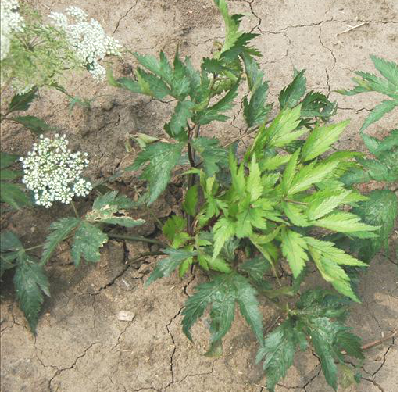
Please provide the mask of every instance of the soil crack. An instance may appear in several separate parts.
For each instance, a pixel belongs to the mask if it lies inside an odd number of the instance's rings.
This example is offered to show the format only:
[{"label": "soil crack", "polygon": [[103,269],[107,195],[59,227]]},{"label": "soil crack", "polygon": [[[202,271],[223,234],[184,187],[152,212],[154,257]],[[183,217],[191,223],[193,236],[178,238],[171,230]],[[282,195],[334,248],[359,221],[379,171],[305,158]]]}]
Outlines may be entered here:
[{"label": "soil crack", "polygon": [[139,0],[136,0],[135,4],[130,7],[124,15],[122,15],[116,24],[116,26],[114,30],[113,29],[113,34],[114,32],[115,34],[118,29],[122,20],[128,16],[128,15],[135,6],[137,5],[138,1]]}]

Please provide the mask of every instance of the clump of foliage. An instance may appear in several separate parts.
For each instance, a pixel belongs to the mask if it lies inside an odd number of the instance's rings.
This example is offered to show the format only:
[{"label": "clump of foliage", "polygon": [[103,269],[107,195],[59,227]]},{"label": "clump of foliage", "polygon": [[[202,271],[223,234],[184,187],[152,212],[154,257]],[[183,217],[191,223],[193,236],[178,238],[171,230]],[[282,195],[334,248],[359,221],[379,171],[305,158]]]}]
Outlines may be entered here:
[{"label": "clump of foliage", "polygon": [[[135,71],[135,78],[115,78],[110,70],[107,77],[111,85],[157,99],[172,98],[176,101],[173,114],[164,129],[170,139],[166,142],[150,138],[141,141],[143,148],[127,171],[141,171],[141,179],[147,181],[148,192],[137,202],[150,207],[165,190],[177,168],[187,169],[180,177],[184,185],[183,215],[173,215],[163,223],[162,230],[169,243],[161,252],[165,257],[158,262],[148,279],[147,285],[176,271],[181,277],[198,267],[209,279],[195,288],[195,292],[186,302],[183,312],[182,328],[187,337],[192,341],[191,328],[209,309],[210,325],[210,343],[207,356],[222,355],[222,341],[233,323],[236,305],[252,330],[259,346],[256,362],[263,363],[268,390],[273,390],[292,364],[296,353],[311,346],[320,360],[328,384],[337,390],[339,369],[354,378],[345,356],[363,359],[361,340],[344,323],[350,302],[360,302],[351,278],[353,270],[366,268],[364,250],[351,254],[338,244],[341,239],[355,240],[356,244],[371,245],[373,254],[385,244],[393,225],[384,210],[377,208],[373,217],[369,212],[376,205],[386,205],[391,193],[363,195],[351,187],[357,175],[366,182],[379,174],[360,153],[349,151],[329,152],[350,122],[330,123],[337,107],[324,94],[307,90],[304,70],[295,72],[291,83],[281,91],[275,117],[270,120],[272,106],[266,102],[269,85],[256,59],[261,53],[249,43],[257,34],[239,31],[242,15],[229,15],[226,0],[213,0],[226,24],[226,40],[212,56],[203,59],[199,70],[195,69],[188,57],[182,59],[178,52],[171,63],[162,51],[158,57],[134,54],[140,66]],[[14,281],[19,302],[34,332],[36,328],[40,307],[49,291],[44,267],[59,244],[68,238],[72,238],[71,257],[77,267],[83,260],[96,263],[100,258],[100,249],[113,235],[108,231],[110,226],[132,227],[144,223],[129,217],[127,210],[138,205],[115,191],[97,195],[90,211],[81,217],[71,201],[75,216],[63,218],[51,224],[39,261],[30,256],[14,233],[8,231],[2,232],[1,273],[15,267]],[[243,86],[247,87],[241,99],[248,133],[255,133],[253,143],[238,157],[236,142],[223,147],[218,139],[200,135],[204,127],[215,122],[226,122]],[[386,152],[395,154],[397,132],[393,131],[383,142],[364,135],[365,142],[391,180],[395,178],[397,167]],[[265,336],[259,299],[261,295],[280,312],[281,324]],[[310,266],[316,268],[325,281],[331,285],[330,289],[302,289]],[[33,90],[17,97],[8,112],[27,109],[35,94]],[[396,83],[394,68],[388,72],[383,68],[382,74]],[[15,158],[4,155],[4,166],[6,173]],[[2,197],[5,202],[19,208],[18,198]],[[281,270],[291,277],[290,284],[281,279]],[[385,67],[396,67],[392,63],[384,62]]]}]

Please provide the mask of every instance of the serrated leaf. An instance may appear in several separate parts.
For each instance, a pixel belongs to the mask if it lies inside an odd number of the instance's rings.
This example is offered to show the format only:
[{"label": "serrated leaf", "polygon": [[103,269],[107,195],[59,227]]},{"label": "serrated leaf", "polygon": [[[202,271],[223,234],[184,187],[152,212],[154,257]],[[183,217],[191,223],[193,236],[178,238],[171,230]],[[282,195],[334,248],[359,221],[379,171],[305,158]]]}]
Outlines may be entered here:
[{"label": "serrated leaf", "polygon": [[309,161],[317,157],[325,152],[330,148],[332,144],[336,142],[341,134],[349,123],[349,120],[336,124],[318,127],[313,130],[310,134],[305,143],[302,149],[302,156],[304,161]]},{"label": "serrated leaf", "polygon": [[9,105],[8,110],[10,112],[20,111],[24,111],[28,110],[31,104],[36,97],[37,91],[38,91],[37,87],[33,87],[31,90],[26,93],[22,94],[16,94],[12,99]]},{"label": "serrated leaf", "polygon": [[146,163],[148,163],[140,178],[148,181],[148,205],[152,204],[165,189],[170,179],[172,170],[179,162],[184,144],[182,143],[171,144],[160,142],[149,145],[144,151],[143,151],[138,154],[132,166],[126,168],[125,171],[133,171],[137,170]]},{"label": "serrated leaf", "polygon": [[188,123],[188,119],[192,118],[192,110],[191,110],[194,105],[192,101],[187,100],[183,101],[179,101],[176,106],[170,122],[163,127],[169,136],[180,141],[185,141],[188,139],[188,135],[185,131],[187,127]]},{"label": "serrated leaf", "polygon": [[266,101],[269,88],[269,85],[266,81],[253,91],[249,101],[246,96],[243,101],[244,107],[244,117],[248,127],[252,127],[257,126],[264,123],[271,109],[271,105],[266,105]]},{"label": "serrated leaf", "polygon": [[196,216],[196,209],[198,202],[198,185],[194,185],[189,188],[185,196],[185,198],[183,204],[183,208],[186,213],[192,216]]},{"label": "serrated leaf", "polygon": [[263,188],[260,175],[261,175],[259,166],[256,160],[255,153],[252,157],[252,160],[249,166],[249,174],[247,178],[247,183],[246,187],[248,194],[250,197],[250,201],[253,202],[260,198],[263,192]]},{"label": "serrated leaf", "polygon": [[165,236],[172,242],[173,242],[176,237],[178,237],[179,233],[183,231],[186,227],[186,221],[183,217],[175,215],[171,216],[173,217],[169,217],[163,226],[162,230]]},{"label": "serrated leaf", "polygon": [[[335,102],[331,102],[324,94],[317,92],[309,91],[301,102],[302,106],[301,116],[304,118],[308,118],[310,119],[315,118],[319,118],[324,121],[328,121],[332,115],[334,115],[337,109],[337,105]],[[308,126],[313,124],[316,122],[310,120],[304,119],[304,125]]]},{"label": "serrated leaf", "polygon": [[162,251],[170,257],[163,258],[159,261],[151,274],[145,284],[146,287],[156,280],[160,278],[168,276],[175,270],[187,259],[191,258],[197,254],[197,252],[187,251],[188,250],[178,249],[169,248]]},{"label": "serrated leaf", "polygon": [[360,130],[361,131],[363,131],[372,124],[376,122],[381,119],[384,115],[391,111],[395,108],[398,107],[398,99],[394,100],[384,100],[374,108],[372,110],[368,116],[365,120]]},{"label": "serrated leaf", "polygon": [[343,203],[347,203],[347,199],[353,192],[349,190],[325,190],[314,193],[307,201],[309,203],[307,213],[307,215],[310,220],[316,220],[326,215],[334,210],[338,206]]},{"label": "serrated leaf", "polygon": [[234,236],[236,228],[235,223],[231,221],[227,217],[223,217],[214,225],[213,230],[214,238],[213,258],[216,258],[219,254],[223,246],[230,238]]},{"label": "serrated leaf", "polygon": [[282,187],[285,193],[287,193],[290,188],[295,175],[301,149],[298,149],[291,157],[284,171],[282,181]]},{"label": "serrated leaf", "polygon": [[192,140],[191,144],[195,150],[199,153],[202,159],[202,163],[204,171],[207,177],[211,177],[220,171],[222,167],[228,167],[228,152],[224,148],[220,147],[220,143],[217,139],[213,138],[199,137],[199,138]]},{"label": "serrated leaf", "polygon": [[225,122],[228,118],[228,116],[221,114],[233,108],[233,102],[237,95],[237,90],[240,83],[235,83],[222,99],[212,106],[205,109],[196,113],[193,119],[194,123],[201,125],[205,125],[215,121]]},{"label": "serrated leaf", "polygon": [[297,341],[290,318],[288,319],[274,330],[265,338],[263,346],[259,350],[256,357],[256,363],[260,362],[265,358],[263,365],[263,368],[266,374],[266,386],[269,391],[273,391],[278,381],[286,375],[288,370],[293,363],[297,345]]},{"label": "serrated leaf", "polygon": [[9,119],[15,122],[19,123],[23,125],[30,130],[37,134],[41,134],[51,129],[51,127],[43,120],[37,117],[29,115],[25,116],[21,116],[12,118]]},{"label": "serrated leaf", "polygon": [[290,154],[281,155],[279,154],[273,157],[268,157],[264,159],[259,162],[261,172],[262,171],[273,171],[281,166],[286,164],[287,163],[288,163],[291,158]]},{"label": "serrated leaf", "polygon": [[140,93],[145,94],[142,89],[139,83],[135,80],[130,78],[124,77],[116,80],[116,84],[110,84],[113,86],[120,87],[130,91],[134,93]]},{"label": "serrated leaf", "polygon": [[336,161],[331,163],[323,163],[316,165],[312,163],[312,164],[305,166],[296,174],[288,191],[288,195],[292,195],[297,193],[308,189],[315,183],[321,182],[328,176],[337,168],[338,164]]},{"label": "serrated leaf", "polygon": [[375,232],[379,237],[369,240],[356,242],[355,245],[360,251],[361,257],[369,260],[382,248],[388,251],[388,238],[395,226],[398,215],[398,199],[394,192],[387,190],[376,190],[368,194],[369,200],[359,203],[357,207],[353,209],[353,213],[359,216],[366,223],[372,225],[380,226],[380,228]]},{"label": "serrated leaf", "polygon": [[44,244],[43,248],[43,252],[41,258],[41,264],[45,265],[58,245],[60,243],[65,240],[72,231],[78,226],[81,221],[80,219],[71,217],[63,218],[57,221],[52,223],[49,228],[50,233],[47,237]]},{"label": "serrated leaf", "polygon": [[152,74],[148,73],[141,69],[137,69],[136,72],[137,81],[142,93],[153,97],[158,99],[162,99],[167,96],[171,94],[171,90],[163,80],[156,76]]},{"label": "serrated leaf", "polygon": [[263,277],[266,272],[271,268],[271,265],[269,261],[263,257],[259,256],[248,260],[246,262],[239,266],[239,269],[247,273],[248,273],[249,277],[256,281],[260,281],[263,280]]},{"label": "serrated leaf", "polygon": [[39,313],[44,300],[43,293],[50,297],[48,280],[45,272],[44,267],[38,264],[29,256],[23,252],[19,256],[17,266],[13,281],[15,286],[16,297],[20,307],[28,321],[31,331],[35,333],[37,325]]},{"label": "serrated leaf", "polygon": [[2,169],[6,168],[10,166],[16,162],[20,156],[15,154],[10,154],[2,152],[0,154],[0,169]]},{"label": "serrated leaf", "polygon": [[284,212],[287,217],[293,224],[297,226],[306,227],[311,225],[304,213],[302,205],[299,206],[293,203],[282,203],[282,207]]},{"label": "serrated leaf", "polygon": [[288,261],[290,267],[295,278],[299,276],[309,258],[306,252],[308,250],[308,246],[306,242],[304,237],[297,232],[292,231],[288,230],[283,230],[281,234],[281,239],[282,241],[281,246],[282,252],[284,256]]},{"label": "serrated leaf", "polygon": [[279,101],[281,109],[289,108],[293,108],[299,103],[300,99],[304,96],[306,88],[306,79],[304,75],[305,70],[301,70],[303,71],[297,72],[292,82],[284,89],[280,92],[279,97]]},{"label": "serrated leaf", "polygon": [[98,262],[100,259],[100,254],[99,249],[109,240],[107,235],[95,226],[82,220],[74,235],[73,240],[71,252],[72,259],[75,265],[79,267],[82,256],[87,262]]},{"label": "serrated leaf", "polygon": [[328,229],[337,232],[350,233],[364,231],[376,231],[379,227],[368,225],[362,222],[360,217],[348,212],[335,212],[313,222],[314,225]]},{"label": "serrated leaf", "polygon": [[225,260],[220,257],[215,257],[217,258],[208,257],[210,258],[207,258],[208,267],[213,270],[216,271],[224,273],[230,273],[231,271],[231,269],[229,265]]},{"label": "serrated leaf", "polygon": [[258,64],[253,57],[244,55],[243,58],[245,66],[245,72],[247,77],[248,85],[249,90],[253,92],[259,87],[261,86],[263,82],[264,74],[260,69]]},{"label": "serrated leaf", "polygon": [[379,57],[372,55],[371,54],[371,59],[376,68],[380,73],[382,75],[392,84],[396,86],[398,92],[398,66],[395,62],[390,62]]},{"label": "serrated leaf", "polygon": [[25,206],[29,206],[32,204],[30,200],[22,190],[16,185],[12,183],[0,182],[0,199],[4,202],[8,204],[16,209],[19,209]]}]

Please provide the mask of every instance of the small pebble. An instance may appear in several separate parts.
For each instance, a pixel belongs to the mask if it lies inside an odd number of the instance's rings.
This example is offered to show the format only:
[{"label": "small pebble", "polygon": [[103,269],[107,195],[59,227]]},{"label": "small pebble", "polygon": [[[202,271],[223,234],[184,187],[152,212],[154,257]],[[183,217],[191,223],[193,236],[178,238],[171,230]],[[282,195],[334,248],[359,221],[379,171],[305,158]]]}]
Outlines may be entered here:
[{"label": "small pebble", "polygon": [[133,312],[129,311],[120,311],[118,317],[119,320],[121,321],[125,321],[130,322],[134,320],[135,314]]}]

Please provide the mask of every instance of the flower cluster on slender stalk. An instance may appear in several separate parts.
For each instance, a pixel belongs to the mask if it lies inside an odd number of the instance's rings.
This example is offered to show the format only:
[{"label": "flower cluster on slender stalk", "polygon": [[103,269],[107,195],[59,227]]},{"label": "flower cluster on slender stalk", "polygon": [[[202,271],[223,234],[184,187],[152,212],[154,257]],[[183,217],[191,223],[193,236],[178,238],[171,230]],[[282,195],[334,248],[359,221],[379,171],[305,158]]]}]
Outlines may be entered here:
[{"label": "flower cluster on slender stalk", "polygon": [[[68,40],[82,64],[86,67],[95,79],[102,80],[105,78],[105,68],[98,63],[102,59],[107,55],[120,55],[121,46],[118,41],[111,37],[106,35],[105,31],[98,21],[92,18],[88,22],[88,15],[80,8],[71,6],[66,9],[65,14],[56,12],[52,12],[48,17],[52,18],[55,26],[65,31]],[[73,22],[69,24],[68,15]]]},{"label": "flower cluster on slender stalk", "polygon": [[82,172],[88,165],[87,153],[82,154],[81,152],[72,153],[67,147],[68,143],[65,135],[60,136],[57,133],[52,141],[48,138],[40,137],[40,142],[33,145],[33,149],[28,153],[27,157],[21,157],[24,175],[22,180],[28,189],[34,192],[35,203],[48,208],[52,206],[53,202],[59,201],[65,204],[70,204],[74,196],[83,197],[89,194],[92,188],[92,184],[81,177]]},{"label": "flower cluster on slender stalk", "polygon": [[2,60],[8,55],[10,47],[10,35],[14,32],[22,32],[24,25],[24,21],[22,17],[19,12],[19,5],[17,0],[1,0],[1,45],[0,60]]}]

